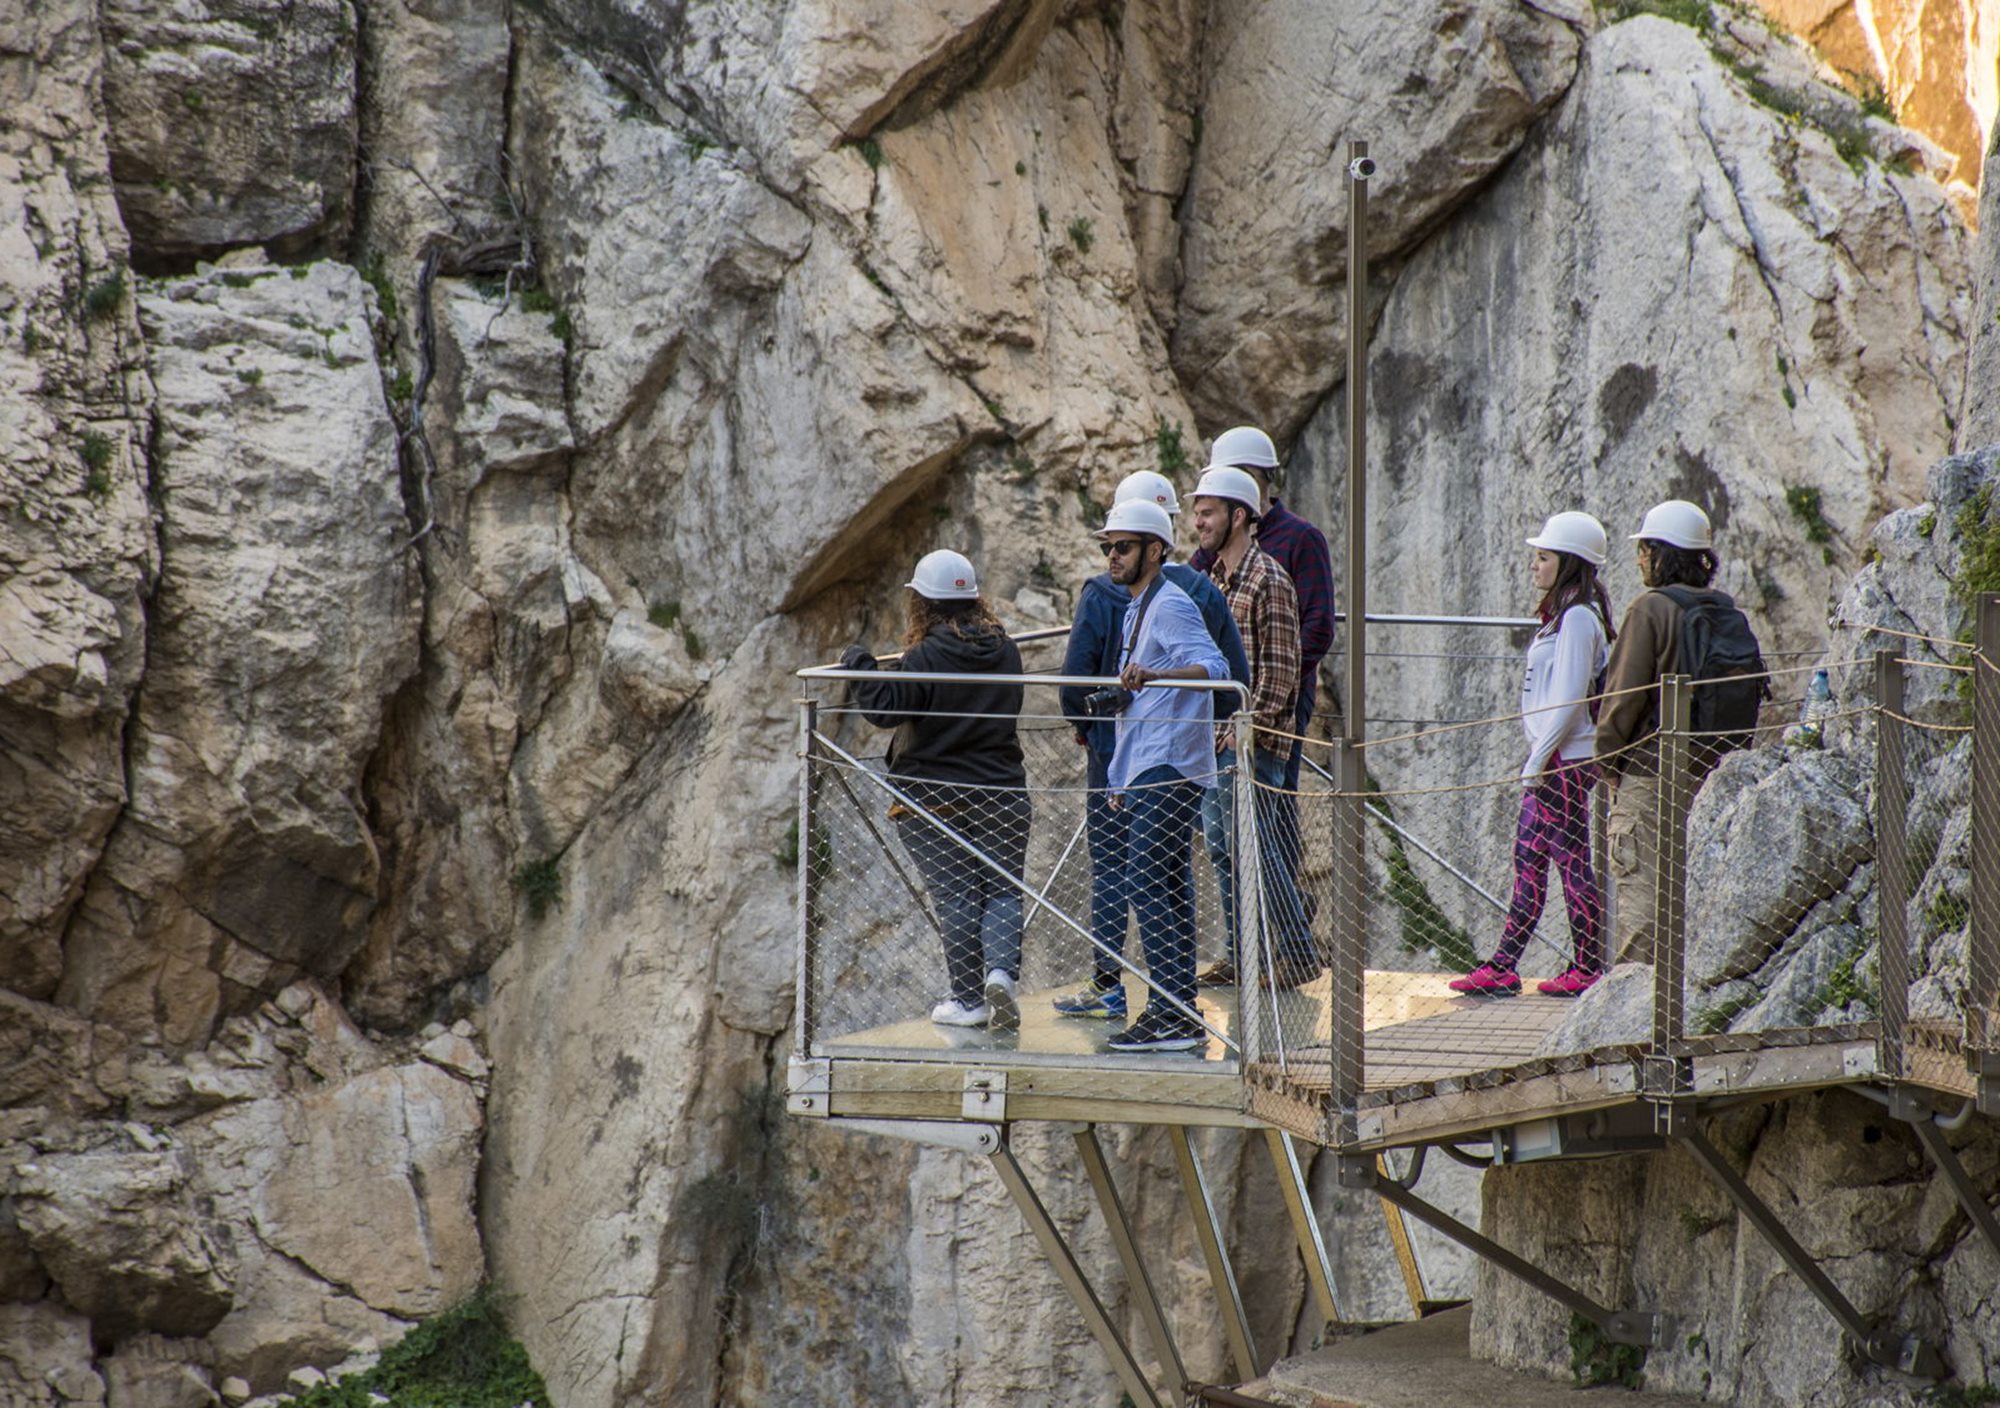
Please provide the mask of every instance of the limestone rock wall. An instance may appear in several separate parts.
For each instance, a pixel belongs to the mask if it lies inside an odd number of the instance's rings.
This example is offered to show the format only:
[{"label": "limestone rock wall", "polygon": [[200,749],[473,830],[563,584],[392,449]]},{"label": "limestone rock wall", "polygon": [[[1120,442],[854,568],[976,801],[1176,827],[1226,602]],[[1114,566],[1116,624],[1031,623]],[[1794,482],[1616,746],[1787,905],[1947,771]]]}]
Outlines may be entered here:
[{"label": "limestone rock wall", "polygon": [[[1736,575],[1771,629],[1820,645],[1825,602],[1878,514],[1919,497],[1919,471],[1990,408],[1963,365],[1975,315],[1968,235],[1917,142],[1882,126],[1856,166],[1816,126],[1779,121],[1730,74],[1747,57],[1806,92],[1813,61],[1738,16],[1721,36],[1554,3],[1238,9],[1189,0],[955,0],[922,9],[862,0],[637,7],[594,2],[90,5],[61,0],[0,17],[0,770],[0,1395],[32,1402],[192,1403],[231,1376],[259,1391],[393,1337],[491,1275],[563,1408],[682,1401],[1045,1403],[1055,1383],[1109,1402],[1116,1385],[991,1178],[962,1157],[843,1138],[775,1114],[792,1020],[796,667],[896,633],[906,563],[935,545],[970,551],[1010,624],[1064,622],[1113,483],[1139,466],[1185,471],[1226,423],[1263,418],[1288,443],[1294,499],[1337,535],[1343,204],[1329,152],[1351,128],[1376,137],[1379,579],[1376,607],[1514,612],[1519,537],[1577,493],[1615,525],[1666,484],[1712,504]],[[1304,1345],[1317,1328],[1262,1143],[1222,1131],[1202,1140],[1262,1344]],[[1110,1146],[1195,1374],[1222,1374],[1223,1351],[1164,1147],[1124,1132]],[[1398,1314],[1401,1294],[1374,1203],[1344,1200],[1316,1169],[1351,1314]],[[1059,1132],[1028,1130],[1016,1146],[1102,1285],[1114,1262]],[[1838,535],[1833,564],[1802,548],[1780,504],[1792,484],[1818,487]],[[1470,1290],[1467,1261],[1426,1240],[1432,1294]],[[1434,702],[1444,679],[1390,672],[1383,687]],[[1471,1216],[1478,1187],[1453,1165],[1444,1201]]]}]

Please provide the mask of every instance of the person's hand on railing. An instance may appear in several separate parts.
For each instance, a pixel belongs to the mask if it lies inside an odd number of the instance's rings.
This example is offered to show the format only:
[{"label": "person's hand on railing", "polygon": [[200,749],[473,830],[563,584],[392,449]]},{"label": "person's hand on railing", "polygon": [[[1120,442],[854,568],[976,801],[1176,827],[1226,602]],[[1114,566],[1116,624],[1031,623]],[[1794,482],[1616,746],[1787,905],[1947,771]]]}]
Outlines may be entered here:
[{"label": "person's hand on railing", "polygon": [[839,664],[841,668],[852,670],[858,669],[871,670],[876,669],[878,665],[877,657],[864,646],[857,643],[849,645],[842,653]]}]

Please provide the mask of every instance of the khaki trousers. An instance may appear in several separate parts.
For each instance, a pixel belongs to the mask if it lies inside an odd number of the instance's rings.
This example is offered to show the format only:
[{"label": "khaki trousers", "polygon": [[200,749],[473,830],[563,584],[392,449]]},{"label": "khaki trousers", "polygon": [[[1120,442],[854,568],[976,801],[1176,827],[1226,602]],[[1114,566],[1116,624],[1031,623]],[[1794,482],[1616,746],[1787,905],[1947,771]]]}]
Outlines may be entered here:
[{"label": "khaki trousers", "polygon": [[1660,779],[1656,776],[1627,774],[1619,778],[1609,800],[1606,819],[1608,862],[1615,893],[1611,952],[1614,963],[1654,962],[1658,941],[1658,886],[1660,859]]}]

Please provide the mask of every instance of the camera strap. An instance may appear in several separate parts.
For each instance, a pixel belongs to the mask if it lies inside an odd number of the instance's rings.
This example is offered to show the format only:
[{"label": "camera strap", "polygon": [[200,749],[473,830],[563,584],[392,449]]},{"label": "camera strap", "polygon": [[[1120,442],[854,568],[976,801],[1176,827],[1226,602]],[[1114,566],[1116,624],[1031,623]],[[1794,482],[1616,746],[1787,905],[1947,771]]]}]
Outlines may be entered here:
[{"label": "camera strap", "polygon": [[1117,673],[1121,675],[1130,662],[1142,635],[1145,619],[1151,604],[1165,582],[1164,574],[1160,574],[1139,600],[1137,618],[1126,641],[1120,659]]}]

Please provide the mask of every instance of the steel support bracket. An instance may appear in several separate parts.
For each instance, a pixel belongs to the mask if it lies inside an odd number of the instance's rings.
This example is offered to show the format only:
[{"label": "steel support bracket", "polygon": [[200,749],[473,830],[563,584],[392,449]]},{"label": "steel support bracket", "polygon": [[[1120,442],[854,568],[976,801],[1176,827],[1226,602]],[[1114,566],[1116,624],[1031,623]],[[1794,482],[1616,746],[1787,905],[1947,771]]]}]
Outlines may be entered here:
[{"label": "steel support bracket", "polygon": [[999,1150],[1003,1141],[998,1125],[941,1120],[910,1120],[859,1118],[836,1118],[828,1121],[828,1127],[846,1132],[888,1138],[971,1154],[992,1154]]},{"label": "steel support bracket", "polygon": [[1930,1342],[1915,1335],[1898,1331],[1884,1322],[1879,1323],[1857,1347],[1863,1359],[1913,1377],[1936,1380],[1946,1377],[1949,1370],[1938,1351]]},{"label": "steel support bracket", "polygon": [[786,1110],[789,1115],[824,1118],[830,1113],[831,1073],[828,1059],[793,1056],[789,1061],[786,1086]]},{"label": "steel support bracket", "polygon": [[961,1113],[965,1119],[1005,1122],[1006,1118],[1007,1073],[1003,1070],[974,1070],[967,1072],[963,1087]]}]

